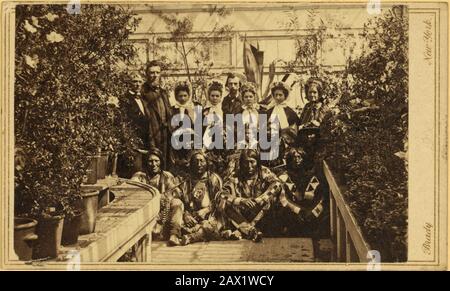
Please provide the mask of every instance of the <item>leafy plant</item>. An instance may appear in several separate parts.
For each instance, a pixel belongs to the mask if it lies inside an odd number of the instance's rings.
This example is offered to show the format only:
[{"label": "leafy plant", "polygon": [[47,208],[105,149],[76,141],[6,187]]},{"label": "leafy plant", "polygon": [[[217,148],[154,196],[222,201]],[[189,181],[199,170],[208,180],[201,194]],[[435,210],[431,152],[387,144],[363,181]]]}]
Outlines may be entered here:
[{"label": "leafy plant", "polygon": [[367,41],[367,48],[359,58],[349,61],[344,80],[343,94],[338,103],[334,114],[330,114],[321,127],[321,145],[320,156],[328,161],[335,172],[340,173],[342,181],[346,187],[345,198],[372,248],[380,251],[384,261],[405,261],[407,257],[407,211],[408,207],[407,166],[406,160],[408,120],[408,23],[407,14],[404,6],[397,6],[385,11],[381,16],[371,20],[365,25],[363,35]]},{"label": "leafy plant", "polygon": [[[158,11],[153,12],[163,20],[169,33],[169,37],[155,37],[152,49],[155,55],[159,57],[166,65],[166,69],[173,68],[183,67],[192,86],[193,90],[193,100],[200,102],[204,102],[206,97],[207,85],[208,80],[215,76],[210,70],[215,65],[211,58],[215,46],[220,42],[231,37],[232,26],[220,24],[220,20],[231,14],[225,7],[211,6],[208,10],[210,16],[216,16],[217,20],[213,27],[206,32],[194,32],[194,20],[191,15],[187,16],[180,16],[176,14],[162,13]],[[164,53],[167,47],[164,43],[168,41],[171,47],[175,49],[176,54],[181,63],[169,61],[171,58]],[[192,62],[196,64],[192,68]]]},{"label": "leafy plant", "polygon": [[17,145],[20,145],[26,157],[26,162],[22,172],[17,175],[16,213],[38,217],[50,213],[72,215],[76,207],[84,174],[89,164],[89,155],[96,153],[98,149],[110,149],[117,150],[126,146],[122,139],[131,133],[117,123],[122,115],[116,110],[111,110],[110,101],[115,98],[126,98],[130,85],[124,65],[134,57],[135,49],[127,39],[139,22],[131,12],[117,5],[82,5],[80,14],[69,14],[66,10],[66,5],[18,5],[16,9],[15,133]]},{"label": "leafy plant", "polygon": [[[342,25],[338,20],[327,17],[323,17],[318,10],[313,8],[306,11],[306,16],[303,20],[297,16],[295,12],[291,12],[287,15],[287,19],[281,26],[290,32],[294,40],[295,51],[296,51],[294,60],[282,60],[280,61],[288,72],[296,74],[301,86],[301,96],[304,96],[303,88],[309,78],[314,77],[323,81],[323,95],[328,106],[333,107],[339,100],[346,90],[342,90],[346,85],[346,72],[332,70],[323,65],[322,56],[326,40],[330,38],[334,39],[337,45],[346,48],[353,49],[356,44],[356,41],[349,42],[349,36],[344,34],[341,29]],[[303,111],[301,107],[295,109],[299,115]],[[304,34],[305,27],[307,33]],[[301,101],[306,102],[306,100]]]}]

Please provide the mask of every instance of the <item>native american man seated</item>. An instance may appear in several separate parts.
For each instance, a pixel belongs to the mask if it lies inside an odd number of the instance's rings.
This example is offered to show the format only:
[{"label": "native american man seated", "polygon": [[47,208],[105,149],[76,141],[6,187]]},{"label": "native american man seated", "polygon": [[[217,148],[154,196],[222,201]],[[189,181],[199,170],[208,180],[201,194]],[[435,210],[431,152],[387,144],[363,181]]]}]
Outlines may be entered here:
[{"label": "native american man seated", "polygon": [[215,207],[215,201],[217,193],[222,189],[222,180],[218,175],[208,170],[207,156],[202,150],[195,150],[191,155],[189,164],[190,170],[188,177],[177,187],[180,196],[184,204],[183,225],[182,231],[183,235],[180,244],[185,245],[195,242],[228,239],[239,239],[239,237],[233,236],[232,232],[223,230],[224,224],[218,216]]},{"label": "native american man seated", "polygon": [[168,245],[178,245],[181,234],[181,229],[184,207],[183,203],[176,195],[175,189],[177,181],[171,173],[161,169],[162,152],[156,148],[149,149],[146,167],[145,166],[146,172],[138,172],[133,175],[132,180],[151,185],[158,189],[161,194],[160,212],[153,233],[153,237],[156,239],[169,240]]},{"label": "native american man seated", "polygon": [[263,227],[272,223],[267,215],[270,211],[274,201],[279,196],[282,186],[278,178],[267,168],[261,165],[258,150],[246,149],[240,151],[239,161],[234,172],[224,186],[218,199],[218,209],[225,218],[227,229],[235,229],[239,231],[244,238],[257,242],[262,240],[262,233],[258,228]]},{"label": "native american man seated", "polygon": [[295,236],[314,236],[319,235],[320,231],[326,231],[328,221],[326,215],[328,207],[328,201],[325,190],[326,182],[321,181],[317,174],[313,164],[305,160],[306,154],[304,150],[300,148],[291,148],[286,156],[286,172],[279,174],[279,179],[283,181],[283,190],[279,197],[279,204],[277,204],[277,221],[283,222],[282,229],[282,235]]}]

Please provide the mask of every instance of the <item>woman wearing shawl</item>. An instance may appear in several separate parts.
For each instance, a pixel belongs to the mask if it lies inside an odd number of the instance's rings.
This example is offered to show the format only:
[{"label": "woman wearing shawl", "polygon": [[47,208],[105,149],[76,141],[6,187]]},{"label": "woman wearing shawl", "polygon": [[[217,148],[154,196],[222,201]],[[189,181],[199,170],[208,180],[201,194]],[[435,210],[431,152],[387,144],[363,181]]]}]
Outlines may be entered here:
[{"label": "woman wearing shawl", "polygon": [[217,173],[222,174],[226,167],[226,153],[225,149],[226,147],[225,142],[226,138],[225,131],[225,116],[222,110],[222,104],[223,84],[217,81],[213,81],[208,88],[208,100],[202,112],[203,128],[203,146],[208,150],[207,152],[210,169]]},{"label": "woman wearing shawl", "polygon": [[271,88],[271,92],[273,99],[269,105],[266,113],[268,117],[269,123],[274,123],[277,118],[280,126],[280,131],[289,128],[296,130],[299,120],[297,115],[294,110],[290,108],[287,104],[287,99],[289,96],[289,87],[283,82],[275,82]]},{"label": "woman wearing shawl", "polygon": [[[191,96],[191,87],[189,82],[185,81],[180,81],[174,87],[175,104],[172,108],[172,135],[183,135],[182,139],[187,135],[191,136],[191,141],[193,141],[193,130],[195,119],[197,118],[196,114],[200,111],[200,104],[192,101]],[[188,169],[188,161],[187,157],[189,153],[190,149],[175,149],[172,144],[171,158],[172,172],[177,176],[184,176]],[[181,139],[181,137],[176,137],[175,140]],[[192,149],[192,146],[188,147]]]},{"label": "woman wearing shawl", "polygon": [[[240,109],[237,113],[241,114],[242,121],[245,131],[245,140],[238,140],[238,149],[248,148],[257,149],[258,145],[258,138],[257,133],[259,121],[260,108],[257,102],[257,89],[256,84],[250,82],[246,82],[241,87],[241,94],[243,102]],[[235,133],[236,138],[238,133]]]},{"label": "woman wearing shawl", "polygon": [[287,105],[287,99],[289,96],[289,87],[283,82],[276,82],[272,85],[271,92],[273,99],[265,113],[268,120],[267,125],[267,132],[270,134],[271,138],[276,138],[274,131],[278,134],[279,143],[277,147],[272,147],[269,152],[270,158],[266,161],[264,161],[264,165],[274,170],[284,165],[283,157],[284,152],[288,150],[288,144],[285,139],[286,136],[293,136],[294,140],[297,135],[297,129],[299,121],[298,117],[294,110]]}]

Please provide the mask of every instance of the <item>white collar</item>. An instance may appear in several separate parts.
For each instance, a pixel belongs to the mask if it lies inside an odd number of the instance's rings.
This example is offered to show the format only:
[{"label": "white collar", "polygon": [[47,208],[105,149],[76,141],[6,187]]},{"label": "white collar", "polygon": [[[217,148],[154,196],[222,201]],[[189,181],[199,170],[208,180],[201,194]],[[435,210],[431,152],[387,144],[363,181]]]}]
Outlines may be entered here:
[{"label": "white collar", "polygon": [[192,109],[194,108],[194,103],[191,101],[189,101],[184,104],[179,104],[181,103],[177,102],[176,103],[174,106],[174,108],[181,109],[179,108]]}]

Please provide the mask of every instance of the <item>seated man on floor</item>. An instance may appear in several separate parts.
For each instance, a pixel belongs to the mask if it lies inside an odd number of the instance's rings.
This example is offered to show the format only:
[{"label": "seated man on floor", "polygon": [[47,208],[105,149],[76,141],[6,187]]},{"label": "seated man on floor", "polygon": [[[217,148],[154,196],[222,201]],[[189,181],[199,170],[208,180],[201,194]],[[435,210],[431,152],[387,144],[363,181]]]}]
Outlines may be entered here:
[{"label": "seated man on floor", "polygon": [[269,169],[261,165],[258,150],[246,149],[240,151],[239,160],[233,174],[225,184],[220,194],[219,200],[218,209],[225,218],[228,224],[226,227],[231,229],[233,228],[238,230],[244,238],[259,242],[262,238],[262,232],[257,228],[268,230],[277,223],[270,218],[271,207],[281,191],[282,186],[276,175],[272,173]]},{"label": "seated man on floor", "polygon": [[146,167],[145,168],[146,172],[138,172],[133,175],[132,180],[133,180],[150,185],[158,189],[161,194],[160,212],[153,233],[154,238],[157,239],[168,240],[168,244],[172,246],[180,244],[179,238],[181,237],[181,228],[184,206],[181,200],[175,196],[176,180],[170,172],[164,171],[161,167],[162,153],[158,148],[153,148],[148,151]]},{"label": "seated man on floor", "polygon": [[290,236],[320,236],[321,233],[327,234],[328,218],[326,214],[328,211],[328,200],[326,196],[326,182],[320,180],[317,174],[313,163],[307,161],[305,151],[301,148],[293,148],[287,153],[286,160],[287,164],[285,172],[279,175],[280,180],[282,180],[284,186],[279,198],[278,211],[277,209],[278,216],[277,220],[283,222],[283,234]]},{"label": "seated man on floor", "polygon": [[179,194],[184,204],[184,213],[183,218],[184,224],[182,230],[184,234],[181,241],[182,246],[195,242],[228,239],[239,239],[239,237],[235,237],[231,232],[223,230],[223,223],[216,216],[215,201],[217,193],[222,189],[222,180],[218,175],[208,170],[208,166],[207,157],[204,151],[196,150],[191,154],[190,163],[190,171],[187,179],[182,182],[178,188]]}]

